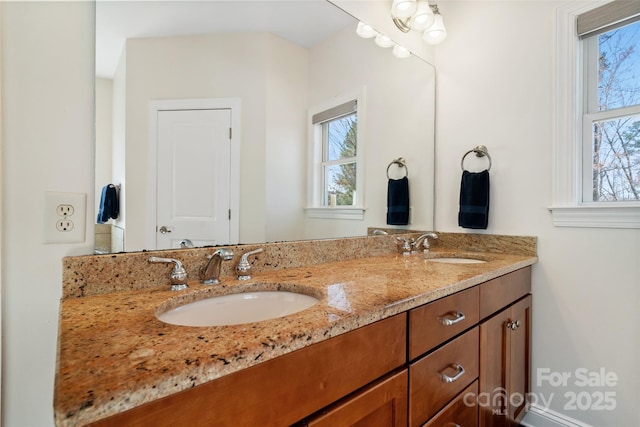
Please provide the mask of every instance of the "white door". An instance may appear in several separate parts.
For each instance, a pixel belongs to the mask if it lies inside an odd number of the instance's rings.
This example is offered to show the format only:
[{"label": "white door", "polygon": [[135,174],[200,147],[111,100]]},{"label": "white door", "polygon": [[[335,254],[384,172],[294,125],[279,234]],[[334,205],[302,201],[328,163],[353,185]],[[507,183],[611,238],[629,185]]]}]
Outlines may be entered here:
[{"label": "white door", "polygon": [[231,109],[209,109],[207,110],[192,110],[158,111],[157,128],[156,249],[178,248],[182,239],[190,239],[195,246],[230,244],[230,219],[231,149],[230,139],[231,117]]}]

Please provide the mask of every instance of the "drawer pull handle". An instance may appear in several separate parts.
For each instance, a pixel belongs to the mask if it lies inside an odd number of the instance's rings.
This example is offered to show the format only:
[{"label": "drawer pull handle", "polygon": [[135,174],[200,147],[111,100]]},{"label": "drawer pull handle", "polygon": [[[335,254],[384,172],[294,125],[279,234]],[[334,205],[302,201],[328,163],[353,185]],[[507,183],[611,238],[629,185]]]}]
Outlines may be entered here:
[{"label": "drawer pull handle", "polygon": [[451,383],[457,381],[465,372],[464,367],[458,364],[452,364],[448,366],[450,367],[457,371],[456,375],[452,377],[444,373],[440,374],[442,375],[442,379],[444,383]]},{"label": "drawer pull handle", "polygon": [[465,314],[459,311],[452,311],[438,318],[443,326],[450,326],[465,320]]}]

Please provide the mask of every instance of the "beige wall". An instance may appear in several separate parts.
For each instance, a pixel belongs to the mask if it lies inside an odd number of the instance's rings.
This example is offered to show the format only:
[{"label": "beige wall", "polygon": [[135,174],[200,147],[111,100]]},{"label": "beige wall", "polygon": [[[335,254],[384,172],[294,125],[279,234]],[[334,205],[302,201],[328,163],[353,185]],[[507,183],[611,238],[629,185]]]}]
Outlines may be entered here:
[{"label": "beige wall", "polygon": [[112,85],[112,118],[113,122],[112,131],[112,181],[121,185],[119,196],[119,217],[115,222],[121,229],[125,230],[127,225],[127,196],[128,188],[126,184],[126,147],[125,143],[126,139],[125,135],[126,131],[126,111],[125,107],[126,97],[126,81],[125,77],[126,69],[126,45],[121,54],[120,60],[116,69]]},{"label": "beige wall", "polygon": [[[458,195],[460,178],[459,161],[464,152],[479,144],[487,145],[493,161],[491,172],[491,203],[488,233],[539,236],[539,262],[533,269],[533,390],[537,397],[552,398],[551,408],[561,414],[595,426],[640,426],[639,400],[640,320],[640,230],[573,228],[554,228],[547,207],[551,205],[552,75],[554,59],[554,16],[559,2],[518,1],[469,2],[443,2],[441,8],[450,36],[436,50],[436,64],[438,69],[436,229],[444,231],[466,231],[457,226]],[[615,392],[617,404],[615,410],[571,410],[564,407],[570,403],[565,393],[587,393],[589,398],[596,391]],[[582,368],[598,373],[601,367],[618,375],[618,384],[612,388],[582,387],[575,384],[575,369]],[[564,387],[551,387],[547,381],[537,384],[537,369],[548,369],[552,372],[570,372],[573,376]]]},{"label": "beige wall", "polygon": [[[299,240],[304,237],[304,218],[302,210],[306,195],[306,174],[308,85],[313,85],[308,76],[309,54],[308,50],[292,46],[289,42],[274,36],[270,36],[270,50],[265,67],[267,76],[265,120],[266,124],[265,146],[263,154],[265,172],[264,189],[265,216],[262,220],[265,228],[264,241]],[[255,185],[261,182],[257,180],[246,184]],[[243,159],[255,154],[247,153]],[[247,237],[242,242],[252,242]]]},{"label": "beige wall", "polygon": [[[2,273],[2,425],[9,427],[53,426],[52,402],[56,353],[59,298],[61,294],[61,260],[64,256],[90,253],[93,249],[93,221],[88,221],[85,244],[42,244],[44,191],[55,191],[85,193],[92,201],[94,196],[93,144],[93,118],[94,78],[92,74],[94,51],[93,33],[94,11],[93,2],[2,2],[2,162],[1,169],[3,215],[1,236],[3,249]],[[94,203],[87,203],[87,219],[95,217]]]},{"label": "beige wall", "polygon": [[112,145],[113,137],[112,133],[113,125],[113,79],[96,78],[95,93],[95,116],[96,114],[95,127],[96,160],[95,167],[95,191],[97,196],[95,199],[95,206],[96,212],[99,208],[100,195],[103,186],[110,183],[119,184],[112,180],[112,158],[113,152]]}]

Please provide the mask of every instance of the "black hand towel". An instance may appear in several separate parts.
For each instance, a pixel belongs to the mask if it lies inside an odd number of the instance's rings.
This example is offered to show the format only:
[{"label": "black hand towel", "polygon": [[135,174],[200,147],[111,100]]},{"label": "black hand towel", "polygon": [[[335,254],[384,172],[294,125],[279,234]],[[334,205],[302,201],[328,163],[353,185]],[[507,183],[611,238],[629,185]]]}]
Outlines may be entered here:
[{"label": "black hand towel", "polygon": [[460,191],[458,223],[460,227],[476,229],[486,229],[488,224],[490,184],[489,175],[489,171],[476,172],[463,171]]},{"label": "black hand towel", "polygon": [[119,214],[119,202],[116,188],[112,183],[103,187],[101,195],[101,199],[97,216],[97,223],[101,224],[107,222],[110,218],[117,219]]},{"label": "black hand towel", "polygon": [[409,186],[407,177],[402,178],[397,180],[389,179],[388,184],[387,211],[387,224],[392,225],[407,225],[409,220]]}]

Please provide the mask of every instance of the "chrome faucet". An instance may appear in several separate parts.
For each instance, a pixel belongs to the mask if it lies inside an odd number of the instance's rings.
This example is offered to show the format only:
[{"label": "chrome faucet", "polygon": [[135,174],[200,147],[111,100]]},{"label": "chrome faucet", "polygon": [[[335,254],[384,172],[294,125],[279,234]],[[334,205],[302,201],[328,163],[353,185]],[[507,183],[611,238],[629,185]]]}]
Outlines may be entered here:
[{"label": "chrome faucet", "polygon": [[154,256],[150,257],[148,261],[154,263],[173,263],[175,264],[170,274],[171,283],[171,287],[170,289],[175,291],[180,290],[186,289],[188,287],[187,282],[187,272],[180,261],[175,259],[169,258],[163,258]]},{"label": "chrome faucet", "polygon": [[423,252],[428,252],[430,248],[429,242],[428,238],[438,239],[438,235],[433,232],[429,232],[431,233],[426,233],[420,236],[412,242],[412,253],[418,253],[420,248],[422,247]]},{"label": "chrome faucet", "polygon": [[233,252],[226,248],[220,248],[211,255],[208,256],[209,261],[203,269],[201,269],[200,275],[201,283],[210,285],[215,284],[219,284],[221,280],[219,280],[222,261],[227,261],[233,259]]},{"label": "chrome faucet", "polygon": [[247,280],[251,279],[251,275],[249,273],[252,265],[248,261],[248,256],[262,252],[264,248],[259,248],[253,251],[249,251],[242,255],[241,259],[236,268],[237,276],[237,280]]}]

